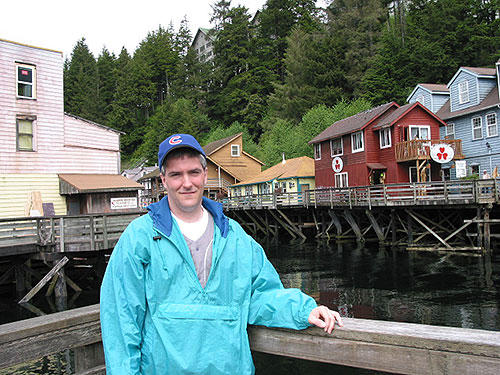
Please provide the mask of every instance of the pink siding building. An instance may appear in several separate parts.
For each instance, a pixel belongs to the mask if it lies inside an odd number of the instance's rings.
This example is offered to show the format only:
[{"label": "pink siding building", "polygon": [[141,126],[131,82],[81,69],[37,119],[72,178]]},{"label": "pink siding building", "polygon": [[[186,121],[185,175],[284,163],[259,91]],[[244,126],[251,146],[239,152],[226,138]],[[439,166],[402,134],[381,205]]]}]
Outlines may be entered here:
[{"label": "pink siding building", "polygon": [[120,174],[120,132],[78,117],[64,113],[63,82],[63,56],[61,52],[21,44],[0,39],[0,217],[24,216],[29,213],[33,195],[41,197],[42,203],[49,203],[53,205],[55,214],[67,214],[66,198],[59,191],[59,174],[81,173],[86,174]]}]

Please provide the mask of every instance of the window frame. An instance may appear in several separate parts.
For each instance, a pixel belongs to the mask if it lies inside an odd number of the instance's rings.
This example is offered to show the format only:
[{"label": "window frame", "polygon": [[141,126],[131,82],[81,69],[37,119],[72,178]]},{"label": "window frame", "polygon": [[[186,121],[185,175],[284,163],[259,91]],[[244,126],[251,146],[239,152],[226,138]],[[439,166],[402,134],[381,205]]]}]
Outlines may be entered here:
[{"label": "window frame", "polygon": [[[388,128],[384,128],[380,129],[379,134],[379,141],[380,149],[384,149],[392,147],[392,140],[391,131],[390,127],[386,127]],[[383,145],[383,140],[386,138],[382,135],[385,133],[388,135],[388,144]]]},{"label": "window frame", "polygon": [[[455,123],[453,122],[449,123],[448,122],[445,128],[445,136],[448,137],[448,139],[455,139]],[[447,130],[449,130],[449,127],[451,127],[453,128],[453,132],[451,133]],[[450,136],[454,137],[453,138],[449,138]]]},{"label": "window frame", "polygon": [[[355,132],[351,134],[351,143],[352,153],[364,152],[364,137],[362,129],[361,131]],[[355,138],[358,134],[360,137],[361,148],[356,148],[354,147],[356,142]]]},{"label": "window frame", "polygon": [[[332,157],[341,156],[344,154],[343,151],[343,139],[342,137],[338,137],[338,138],[331,139],[330,142],[331,155]],[[336,148],[335,151],[341,150],[340,151],[340,153],[338,153],[334,152],[333,143],[334,141],[338,141],[336,140],[340,140],[340,148]]]},{"label": "window frame", "polygon": [[[239,157],[241,153],[240,152],[240,145],[238,144],[231,144],[230,149],[231,157]],[[237,152],[234,152],[235,151]]]},{"label": "window frame", "polygon": [[469,92],[469,88],[468,81],[464,80],[458,83],[458,92],[459,104],[464,104],[469,102],[470,101]]},{"label": "window frame", "polygon": [[[349,187],[348,178],[348,172],[339,172],[341,173],[336,173],[334,174],[334,178],[335,188],[345,188]],[[337,185],[342,185],[340,186]],[[345,181],[345,185],[344,183]]]},{"label": "window frame", "polygon": [[[482,117],[480,116],[476,116],[471,118],[472,136],[472,140],[478,140],[483,139],[482,119]],[[480,130],[480,137],[475,137],[475,130]],[[475,126],[475,120],[478,120],[479,122],[479,126]]]},{"label": "window frame", "polygon": [[[498,123],[496,113],[489,113],[485,115],[486,133],[486,137],[491,137],[498,136]],[[495,134],[490,134],[490,131],[489,131],[491,127],[494,127],[495,131]],[[495,121],[491,124],[488,123],[490,117],[493,117]]]},{"label": "window frame", "polygon": [[314,144],[314,159],[317,160],[321,160],[321,143],[318,143]]},{"label": "window frame", "polygon": [[[415,140],[415,138],[411,138],[412,129],[415,128],[419,129],[418,134],[418,140],[431,140],[431,129],[430,125],[409,125],[408,129],[409,133],[409,139],[411,140]],[[425,139],[422,138],[421,135],[420,129],[425,129],[423,128],[427,129],[427,131],[428,137]]]},{"label": "window frame", "polygon": [[[37,93],[36,78],[36,66],[34,65],[24,63],[16,62],[15,66],[16,88],[16,97],[22,99],[27,99],[34,100],[37,98],[36,91]],[[31,72],[31,82],[28,82],[19,80],[19,73],[21,69],[29,69]],[[31,86],[31,96],[20,95],[19,85]]]},{"label": "window frame", "polygon": [[[35,125],[36,117],[24,117],[20,116],[16,118],[16,150],[20,152],[36,152],[35,141]],[[20,145],[20,136],[30,136],[31,142],[31,148],[22,148]],[[20,121],[31,122],[31,133],[25,133],[20,131]]]}]

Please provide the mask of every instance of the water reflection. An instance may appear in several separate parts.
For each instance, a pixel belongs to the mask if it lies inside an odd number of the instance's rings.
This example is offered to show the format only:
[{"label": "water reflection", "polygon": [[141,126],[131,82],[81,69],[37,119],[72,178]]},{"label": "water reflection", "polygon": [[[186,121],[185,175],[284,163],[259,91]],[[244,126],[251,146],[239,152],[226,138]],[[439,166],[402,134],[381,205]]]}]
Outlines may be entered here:
[{"label": "water reflection", "polygon": [[344,316],[362,318],[492,330],[500,330],[500,318],[499,314],[500,300],[500,264],[498,255],[492,259],[485,257],[474,257],[446,254],[393,251],[375,248],[357,248],[344,244],[341,249],[324,243],[314,244],[309,243],[301,245],[265,245],[268,256],[278,270],[285,286],[300,288],[313,296],[320,303],[339,310]]}]

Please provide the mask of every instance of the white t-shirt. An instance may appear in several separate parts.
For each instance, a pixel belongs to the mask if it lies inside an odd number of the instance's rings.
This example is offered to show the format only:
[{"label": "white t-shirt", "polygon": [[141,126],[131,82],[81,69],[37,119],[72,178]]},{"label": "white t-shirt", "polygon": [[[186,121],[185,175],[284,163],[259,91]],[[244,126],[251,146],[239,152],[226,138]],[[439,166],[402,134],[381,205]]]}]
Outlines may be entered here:
[{"label": "white t-shirt", "polygon": [[193,241],[198,240],[204,233],[207,227],[209,218],[208,213],[205,208],[201,205],[202,211],[202,216],[198,221],[191,223],[186,222],[180,219],[172,213],[172,217],[176,220],[183,235]]}]

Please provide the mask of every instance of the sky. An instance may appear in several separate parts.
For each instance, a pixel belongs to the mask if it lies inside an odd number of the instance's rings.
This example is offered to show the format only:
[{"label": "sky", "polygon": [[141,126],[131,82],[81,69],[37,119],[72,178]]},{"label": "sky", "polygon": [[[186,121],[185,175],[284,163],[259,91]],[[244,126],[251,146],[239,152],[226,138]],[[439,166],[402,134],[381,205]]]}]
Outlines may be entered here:
[{"label": "sky", "polygon": [[[193,36],[199,27],[210,28],[211,5],[216,0],[87,0],[83,1],[67,0],[2,0],[0,15],[0,39],[16,42],[63,52],[64,58],[69,58],[77,41],[84,37],[87,45],[97,59],[104,46],[110,51],[118,55],[124,45],[131,55],[143,39],[147,36],[148,32],[157,30],[160,25],[166,28],[172,23],[176,32],[179,28],[180,23],[186,16]],[[231,6],[244,5],[252,15],[264,5],[265,0],[232,0]]]}]

